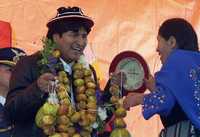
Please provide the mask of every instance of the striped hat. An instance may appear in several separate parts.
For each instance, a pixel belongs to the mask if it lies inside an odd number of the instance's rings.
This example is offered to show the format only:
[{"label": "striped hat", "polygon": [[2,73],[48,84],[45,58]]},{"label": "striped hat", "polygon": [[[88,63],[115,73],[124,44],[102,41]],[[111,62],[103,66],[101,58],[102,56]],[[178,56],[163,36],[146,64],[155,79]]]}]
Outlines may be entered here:
[{"label": "striped hat", "polygon": [[81,9],[82,8],[76,7],[61,7],[57,9],[57,15],[53,18],[47,23],[47,27],[49,27],[54,23],[58,21],[80,21],[84,23],[90,28],[94,25],[94,24],[93,20],[89,17],[85,15],[84,14]]}]

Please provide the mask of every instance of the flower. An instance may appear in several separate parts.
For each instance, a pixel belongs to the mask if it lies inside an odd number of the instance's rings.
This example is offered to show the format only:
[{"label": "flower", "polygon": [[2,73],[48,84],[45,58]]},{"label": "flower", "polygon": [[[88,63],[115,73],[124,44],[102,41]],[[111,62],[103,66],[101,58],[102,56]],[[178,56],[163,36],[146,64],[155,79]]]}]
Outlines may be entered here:
[{"label": "flower", "polygon": [[98,107],[98,111],[97,109],[98,113],[98,115],[102,121],[106,120],[107,116],[107,112],[105,108],[101,107]]},{"label": "flower", "polygon": [[81,55],[78,61],[79,63],[84,64],[82,65],[86,68],[89,68],[89,64],[86,60],[85,56],[83,55]]}]

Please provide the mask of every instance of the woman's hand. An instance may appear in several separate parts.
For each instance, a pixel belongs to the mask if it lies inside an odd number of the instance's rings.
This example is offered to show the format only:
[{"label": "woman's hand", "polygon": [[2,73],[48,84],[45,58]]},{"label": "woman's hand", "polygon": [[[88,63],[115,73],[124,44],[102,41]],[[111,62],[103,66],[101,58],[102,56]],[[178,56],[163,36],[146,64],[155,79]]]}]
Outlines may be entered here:
[{"label": "woman's hand", "polygon": [[143,99],[144,95],[143,93],[129,93],[126,97],[123,102],[124,108],[128,110],[131,108],[129,107],[133,107],[139,105],[143,103]]},{"label": "woman's hand", "polygon": [[150,74],[148,78],[143,80],[145,81],[144,82],[146,87],[150,92],[155,91],[155,81],[154,77]]}]

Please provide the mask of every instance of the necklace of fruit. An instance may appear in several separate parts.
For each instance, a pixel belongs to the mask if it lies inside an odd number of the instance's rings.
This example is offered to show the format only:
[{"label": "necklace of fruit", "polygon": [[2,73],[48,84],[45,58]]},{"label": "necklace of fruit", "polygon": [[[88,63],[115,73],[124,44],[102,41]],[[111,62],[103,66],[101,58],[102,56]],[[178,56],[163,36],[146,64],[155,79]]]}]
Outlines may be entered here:
[{"label": "necklace of fruit", "polygon": [[113,122],[114,128],[111,133],[110,137],[131,137],[131,136],[127,129],[126,128],[126,122],[125,124],[124,118],[125,118],[127,114],[126,110],[123,106],[123,99],[121,97],[121,93],[120,95],[121,90],[119,85],[115,84],[111,84],[110,89],[109,87],[109,92],[110,92],[112,96],[110,100],[111,103],[114,104],[116,109],[114,113],[114,124]]},{"label": "necklace of fruit", "polygon": [[[65,71],[61,70],[58,71],[56,81],[52,82],[49,87],[50,91],[48,100],[45,103],[39,110],[36,115],[35,121],[38,127],[43,129],[43,131],[47,136],[52,137],[91,137],[93,123],[96,121],[97,113],[97,106],[95,90],[96,86],[93,76],[88,64],[84,63],[80,58],[79,61],[72,66],[73,76],[71,79]],[[59,68],[60,65],[55,63],[56,61],[52,61],[52,58],[58,60],[60,57],[60,51],[56,50],[56,45],[50,40],[47,39],[43,41],[44,45],[44,49],[42,53],[43,59],[38,63],[46,65],[50,68],[51,72],[56,73],[55,68]],[[74,92],[75,94],[76,105],[73,104],[73,100],[70,96],[71,94],[72,97]],[[75,91],[71,91],[72,83],[75,87]]]}]

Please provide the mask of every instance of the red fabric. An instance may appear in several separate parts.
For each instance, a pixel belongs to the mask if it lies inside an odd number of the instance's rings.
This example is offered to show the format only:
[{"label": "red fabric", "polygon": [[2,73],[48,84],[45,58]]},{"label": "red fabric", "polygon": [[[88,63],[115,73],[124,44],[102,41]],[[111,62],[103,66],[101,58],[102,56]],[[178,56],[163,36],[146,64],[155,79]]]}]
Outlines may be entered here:
[{"label": "red fabric", "polygon": [[11,47],[11,39],[12,39],[11,35],[12,35],[10,23],[2,21],[0,21],[0,48],[9,47]]},{"label": "red fabric", "polygon": [[115,119],[115,115],[113,115],[111,119],[106,123],[105,127],[105,131],[111,132],[112,131],[112,127],[114,126],[112,126]]}]

